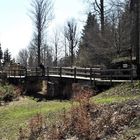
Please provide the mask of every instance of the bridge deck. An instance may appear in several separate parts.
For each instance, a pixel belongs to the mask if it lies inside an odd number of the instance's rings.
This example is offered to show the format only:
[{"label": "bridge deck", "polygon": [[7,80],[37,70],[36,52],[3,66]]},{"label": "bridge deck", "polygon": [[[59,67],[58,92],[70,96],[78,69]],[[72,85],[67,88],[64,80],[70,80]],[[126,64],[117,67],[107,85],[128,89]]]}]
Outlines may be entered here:
[{"label": "bridge deck", "polygon": [[[23,79],[33,77],[43,77],[47,79],[47,77],[62,78],[78,80],[82,80],[98,82],[103,83],[112,83],[110,82],[116,83],[129,82],[133,82],[133,79],[137,77],[134,75],[135,71],[134,69],[109,69],[91,68],[79,68],[55,67],[50,67],[52,68],[47,67],[45,71],[41,70],[42,69],[32,68],[29,69],[9,70],[2,73],[1,71],[1,75],[4,74],[8,75],[7,76],[7,78]],[[42,76],[43,75],[45,76]]]},{"label": "bridge deck", "polygon": [[[91,81],[91,80],[96,82],[100,82],[103,83],[101,82],[108,83],[112,82],[115,83],[119,83],[132,82],[131,80],[111,80],[113,79],[107,80],[99,78],[92,78],[86,77],[76,76],[76,77],[68,75],[61,75],[61,78],[71,79],[75,79],[74,78],[78,80],[80,80]],[[27,77],[25,76],[7,76],[7,78],[18,79],[23,79]],[[60,78],[60,75],[49,75],[49,77]],[[47,79],[48,76],[46,74],[45,76],[41,76],[39,77],[43,77]],[[28,78],[31,77],[37,77],[35,76],[28,76]]]}]

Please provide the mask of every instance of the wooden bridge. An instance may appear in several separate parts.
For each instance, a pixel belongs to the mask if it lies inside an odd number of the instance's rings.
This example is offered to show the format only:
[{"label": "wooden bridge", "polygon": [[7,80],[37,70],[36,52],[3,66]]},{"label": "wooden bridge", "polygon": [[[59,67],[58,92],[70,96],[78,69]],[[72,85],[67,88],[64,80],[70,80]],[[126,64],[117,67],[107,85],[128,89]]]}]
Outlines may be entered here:
[{"label": "wooden bridge", "polygon": [[33,68],[25,69],[27,68],[17,69],[9,69],[2,71],[1,72],[0,76],[5,75],[7,79],[8,78],[17,79],[22,79],[34,77],[43,77],[47,79],[51,78],[51,77],[55,78],[59,78],[59,79],[63,78],[68,79],[73,79],[73,81],[80,80],[90,81],[92,83],[98,82],[103,83],[101,82],[109,83],[116,82],[114,83],[127,82],[133,82],[133,78],[134,80],[136,78],[135,69],[110,69],[92,68],[87,68],[73,67],[75,68],[67,67],[47,67],[47,68],[43,70],[39,68]]},{"label": "wooden bridge", "polygon": [[88,86],[93,89],[97,91],[102,91],[100,90],[108,88],[111,86],[117,83],[132,82],[136,77],[135,70],[133,69],[111,69],[91,68],[85,68],[73,67],[75,68],[67,67],[48,67],[45,69],[36,68],[32,68],[26,69],[27,68],[17,69],[8,69],[0,72],[0,79],[6,79],[10,82],[8,83],[17,84],[22,84],[27,93],[35,95],[41,91],[44,84],[46,86],[44,94],[46,96],[49,98],[56,98],[60,97],[65,99],[66,98],[71,98],[73,95],[73,88],[75,85]]}]

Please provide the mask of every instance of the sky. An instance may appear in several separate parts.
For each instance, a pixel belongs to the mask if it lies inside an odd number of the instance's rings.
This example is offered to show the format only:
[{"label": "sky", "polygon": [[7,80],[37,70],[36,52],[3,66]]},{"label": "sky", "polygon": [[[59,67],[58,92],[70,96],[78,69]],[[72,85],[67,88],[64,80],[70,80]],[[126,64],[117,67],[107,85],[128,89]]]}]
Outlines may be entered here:
[{"label": "sky", "polygon": [[[28,47],[30,40],[31,42],[33,30],[33,26],[31,18],[29,17],[30,1],[32,0],[0,0],[0,41],[2,49],[4,51],[7,47],[8,48],[12,55],[12,56],[16,58],[18,54],[19,50]],[[63,27],[67,20],[71,18],[75,18],[77,21],[80,29],[81,29],[84,23],[85,15],[85,6],[82,0],[55,0],[54,3],[54,18],[49,25],[49,33],[53,32],[54,28]]]}]

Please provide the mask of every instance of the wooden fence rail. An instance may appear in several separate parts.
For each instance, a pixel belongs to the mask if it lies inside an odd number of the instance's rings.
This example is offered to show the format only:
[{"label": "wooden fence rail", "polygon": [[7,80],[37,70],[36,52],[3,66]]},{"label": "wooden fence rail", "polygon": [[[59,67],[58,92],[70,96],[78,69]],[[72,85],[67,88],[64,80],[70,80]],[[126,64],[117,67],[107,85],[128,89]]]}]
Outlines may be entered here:
[{"label": "wooden fence rail", "polygon": [[18,77],[26,76],[24,77],[33,76],[49,76],[66,77],[70,77],[76,79],[81,77],[86,78],[92,81],[94,81],[98,78],[102,79],[103,80],[111,80],[109,81],[116,80],[132,80],[136,77],[135,70],[136,69],[109,69],[91,68],[82,68],[60,67],[48,67],[44,70],[43,70],[39,68],[21,69],[16,70],[12,69],[4,70],[6,71],[1,71],[1,73],[6,73],[8,78],[14,76],[12,77],[20,76]]}]

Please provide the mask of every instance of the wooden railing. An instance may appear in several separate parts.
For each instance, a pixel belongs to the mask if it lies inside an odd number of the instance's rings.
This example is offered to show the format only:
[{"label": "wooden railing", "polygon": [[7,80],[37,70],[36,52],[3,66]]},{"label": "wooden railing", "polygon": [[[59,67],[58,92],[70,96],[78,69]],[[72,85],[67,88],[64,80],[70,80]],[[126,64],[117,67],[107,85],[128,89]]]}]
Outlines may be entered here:
[{"label": "wooden railing", "polygon": [[7,77],[14,77],[19,76],[20,77],[24,76],[25,78],[26,73],[26,69],[7,69],[5,70],[1,70],[0,73],[5,74],[6,74]]},{"label": "wooden railing", "polygon": [[12,77],[20,76],[18,77],[27,76],[25,77],[32,76],[49,76],[66,77],[70,77],[76,79],[81,77],[87,79],[91,80],[95,80],[95,79],[99,78],[103,80],[123,80],[127,79],[128,80],[132,80],[136,77],[135,70],[136,69],[109,69],[91,68],[81,68],[73,67],[75,68],[67,67],[47,67],[47,68],[43,70],[39,68],[21,69],[16,70],[12,69],[12,70],[9,69],[2,72],[0,73],[6,73],[8,78],[14,76]]},{"label": "wooden railing", "polygon": [[48,67],[47,70],[47,76],[54,75],[61,76],[59,77],[66,76],[73,76],[73,78],[79,77],[92,78],[110,79],[132,79],[136,77],[135,70],[136,69],[108,69],[92,68],[74,68],[62,67],[64,68],[58,67],[60,68],[56,67],[51,67],[53,68]]}]

